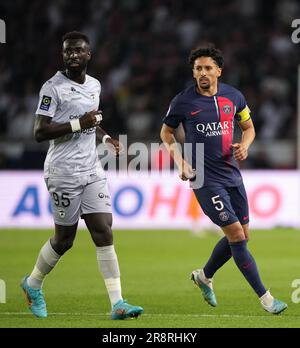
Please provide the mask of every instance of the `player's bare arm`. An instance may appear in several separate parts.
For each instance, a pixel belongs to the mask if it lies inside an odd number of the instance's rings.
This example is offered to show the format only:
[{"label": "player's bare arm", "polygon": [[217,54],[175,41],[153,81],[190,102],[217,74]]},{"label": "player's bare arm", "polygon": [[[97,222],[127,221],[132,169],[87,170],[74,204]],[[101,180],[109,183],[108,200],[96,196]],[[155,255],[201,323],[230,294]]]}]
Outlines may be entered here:
[{"label": "player's bare arm", "polygon": [[245,160],[248,156],[248,150],[253,141],[255,137],[255,129],[253,123],[251,119],[248,120],[243,122],[239,122],[239,127],[241,128],[242,132],[242,139],[240,143],[235,143],[231,145],[231,146],[233,150],[234,158],[237,160]]},{"label": "player's bare arm", "polygon": [[[55,139],[62,136],[73,132],[71,122],[60,124],[53,121],[51,117],[46,116],[42,115],[37,115],[35,120],[34,127],[34,136],[37,142],[41,142],[46,140]],[[86,129],[94,127],[100,123],[97,117],[100,111],[94,110],[84,114],[78,121],[81,129]]]},{"label": "player's bare arm", "polygon": [[167,124],[163,124],[160,134],[161,139],[163,142],[167,150],[173,158],[178,168],[179,172],[179,177],[183,180],[185,181],[191,179],[195,176],[195,172],[192,168],[190,164],[183,159],[181,151],[179,149],[174,135],[175,129],[166,125]]},{"label": "player's bare arm", "polygon": [[101,143],[110,144],[113,146],[113,151],[117,157],[123,153],[124,151],[124,147],[122,143],[121,143],[116,139],[111,138],[106,132],[104,129],[99,126],[98,126],[96,130],[96,143],[97,145]]}]

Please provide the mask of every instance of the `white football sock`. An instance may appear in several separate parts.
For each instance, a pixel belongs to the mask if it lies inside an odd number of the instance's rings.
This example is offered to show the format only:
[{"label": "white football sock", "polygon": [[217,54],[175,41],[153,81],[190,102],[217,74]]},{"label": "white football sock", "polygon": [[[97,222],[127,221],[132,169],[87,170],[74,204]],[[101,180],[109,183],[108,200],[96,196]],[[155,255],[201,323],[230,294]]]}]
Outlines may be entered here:
[{"label": "white football sock", "polygon": [[36,263],[32,272],[28,278],[27,277],[27,282],[30,287],[35,288],[41,288],[43,283],[43,281],[46,275],[52,270],[59,260],[61,256],[55,252],[51,245],[50,240],[48,240],[41,249],[37,259]]},{"label": "white football sock", "polygon": [[212,278],[208,278],[206,277],[203,269],[199,269],[199,276],[202,282],[208,286],[212,289],[213,289],[212,280]]},{"label": "white football sock", "polygon": [[113,244],[109,246],[101,247],[96,247],[96,252],[98,265],[99,269],[103,276],[105,284],[110,300],[112,306],[120,300],[122,300],[121,289],[120,274],[118,261]]},{"label": "white football sock", "polygon": [[267,291],[266,292],[262,297],[261,295],[260,300],[263,305],[267,307],[271,307],[273,303],[274,297],[269,293],[271,292]]}]

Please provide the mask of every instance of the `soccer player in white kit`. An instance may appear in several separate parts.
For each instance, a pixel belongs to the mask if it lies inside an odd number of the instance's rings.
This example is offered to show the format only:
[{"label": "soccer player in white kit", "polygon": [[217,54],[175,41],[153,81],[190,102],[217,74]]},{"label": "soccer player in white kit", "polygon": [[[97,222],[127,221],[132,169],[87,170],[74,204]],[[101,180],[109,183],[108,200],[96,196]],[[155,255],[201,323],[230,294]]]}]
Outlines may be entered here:
[{"label": "soccer player in white kit", "polygon": [[65,71],[59,71],[50,79],[41,88],[34,129],[34,135],[37,142],[49,140],[50,144],[44,166],[44,175],[46,184],[51,197],[51,204],[55,225],[55,235],[47,241],[41,249],[32,273],[22,279],[21,286],[26,296],[29,307],[33,314],[38,317],[47,317],[47,311],[42,289],[44,278],[55,266],[63,254],[71,248],[75,237],[79,218],[83,218],[96,246],[97,261],[105,283],[112,307],[112,319],[124,319],[130,317],[138,317],[143,311],[142,307],[130,305],[122,298],[119,266],[113,243],[111,204],[105,174],[97,155],[96,146],[96,139],[102,138],[102,142],[110,142],[114,147],[117,156],[120,152],[121,146],[118,141],[113,139],[102,130],[99,126],[102,117],[98,110],[101,86],[98,80],[86,74],[87,65],[91,57],[88,37],[81,32],[70,32],[64,35],[62,52]]}]

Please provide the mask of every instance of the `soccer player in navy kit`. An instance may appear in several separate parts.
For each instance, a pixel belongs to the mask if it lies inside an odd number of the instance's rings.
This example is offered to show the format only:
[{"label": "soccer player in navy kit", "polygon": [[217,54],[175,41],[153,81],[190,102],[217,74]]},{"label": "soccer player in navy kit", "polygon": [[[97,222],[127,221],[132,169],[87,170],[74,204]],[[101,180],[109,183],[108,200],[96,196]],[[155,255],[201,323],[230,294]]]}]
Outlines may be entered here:
[{"label": "soccer player in navy kit", "polygon": [[[203,211],[214,223],[221,227],[225,235],[217,244],[204,268],[193,271],[190,277],[201,290],[204,298],[210,305],[215,307],[217,303],[212,284],[212,278],[216,271],[221,267],[232,257],[239,269],[258,296],[263,308],[270,313],[277,314],[288,308],[285,303],[274,298],[262,283],[254,258],[247,249],[247,242],[249,238],[249,217],[247,197],[237,161],[245,160],[248,155],[248,149],[255,137],[255,131],[250,115],[250,111],[241,92],[234,88],[217,80],[221,76],[224,60],[221,51],[213,47],[197,48],[191,52],[189,60],[197,84],[189,87],[180,93],[172,100],[161,130],[161,138],[174,159],[179,171],[179,175],[182,180],[194,180],[198,173],[195,171],[197,160],[195,153],[195,147],[197,143],[204,143],[204,179],[202,187],[193,190]],[[174,132],[181,122],[185,131],[185,143],[191,143],[193,150],[191,164],[183,157],[176,144]],[[234,124],[236,120],[242,131],[242,137],[240,143],[233,143]]]}]

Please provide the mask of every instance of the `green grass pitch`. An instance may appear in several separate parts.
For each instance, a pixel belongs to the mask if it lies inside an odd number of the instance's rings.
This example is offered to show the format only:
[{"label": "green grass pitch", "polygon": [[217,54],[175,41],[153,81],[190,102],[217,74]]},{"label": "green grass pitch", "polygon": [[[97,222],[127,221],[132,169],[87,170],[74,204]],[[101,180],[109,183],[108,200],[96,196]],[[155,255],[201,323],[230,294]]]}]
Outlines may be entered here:
[{"label": "green grass pitch", "polygon": [[102,278],[98,271],[95,254],[95,249],[87,231],[83,230],[78,231],[74,246],[60,261],[56,268],[47,278],[44,288],[49,316],[45,319],[39,319],[32,316],[27,308],[19,285],[20,279],[31,271],[40,247],[51,236],[52,230],[43,230],[1,229],[0,234],[0,278],[6,282],[6,304],[0,304],[0,327],[67,327],[122,328],[190,328],[215,327],[300,327],[300,303],[293,303],[291,298],[293,290],[292,281],[300,278],[299,267],[299,259],[300,231],[289,229],[276,229],[265,231],[252,231],[249,249],[255,257],[265,286],[271,289],[273,295],[288,303],[289,308],[278,317],[263,311],[255,295],[231,260],[214,276],[214,283],[219,307],[211,308],[203,300],[199,291],[189,278],[191,271],[202,266],[209,256],[214,245],[220,237],[210,234],[203,238],[194,237],[189,231],[114,231],[115,243],[121,269],[123,295],[130,303],[143,306],[145,311],[141,318],[122,321],[112,321],[109,316],[110,306]]}]

